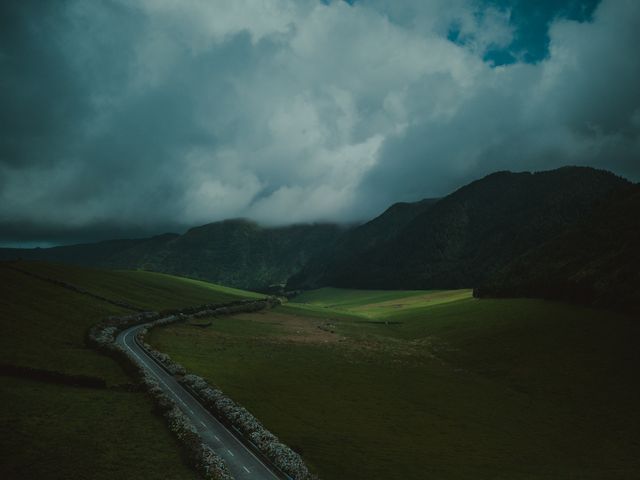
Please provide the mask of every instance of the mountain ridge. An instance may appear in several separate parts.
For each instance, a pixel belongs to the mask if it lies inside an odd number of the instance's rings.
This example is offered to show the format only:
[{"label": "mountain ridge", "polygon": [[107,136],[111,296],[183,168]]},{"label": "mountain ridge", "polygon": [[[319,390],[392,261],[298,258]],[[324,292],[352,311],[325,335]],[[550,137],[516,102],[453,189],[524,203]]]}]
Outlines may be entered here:
[{"label": "mountain ridge", "polygon": [[[441,199],[413,219],[389,240],[345,260],[326,276],[313,282],[312,287],[328,286],[358,288],[397,289],[472,288],[518,255],[547,240],[587,214],[595,202],[614,189],[628,185],[628,181],[610,172],[584,167],[564,167],[560,169],[540,172],[496,172],[468,184]],[[305,285],[305,279],[299,275],[292,278],[291,286]],[[305,270],[312,270],[314,266],[307,266]]]},{"label": "mountain ridge", "polygon": [[[511,290],[499,274],[511,263],[585,221],[614,192],[630,188],[633,184],[611,172],[585,167],[564,167],[559,169],[539,172],[495,172],[461,187],[443,198],[393,204],[375,218],[360,225],[347,227],[334,224],[302,224],[274,227],[262,226],[251,220],[236,218],[193,227],[182,234],[163,234],[143,239],[125,239],[44,249],[0,249],[0,259],[18,258],[55,261],[103,267],[143,269],[197,278],[240,288],[277,292],[330,286],[352,288],[397,289],[428,289],[477,288],[478,295],[508,295],[508,291],[535,295],[537,291]],[[611,228],[624,229],[623,223],[619,222]],[[589,228],[597,230],[597,223]]]},{"label": "mountain ridge", "polygon": [[301,224],[279,227],[265,227],[246,219],[228,219],[191,228],[182,235],[169,233],[141,239],[108,240],[103,242],[55,247],[44,249],[0,249],[0,259],[9,260],[19,259],[55,261],[80,265],[114,268],[150,270],[197,278],[240,288],[263,290],[271,284],[282,284],[306,262],[308,258],[330,245],[345,228],[341,226],[332,224]]}]

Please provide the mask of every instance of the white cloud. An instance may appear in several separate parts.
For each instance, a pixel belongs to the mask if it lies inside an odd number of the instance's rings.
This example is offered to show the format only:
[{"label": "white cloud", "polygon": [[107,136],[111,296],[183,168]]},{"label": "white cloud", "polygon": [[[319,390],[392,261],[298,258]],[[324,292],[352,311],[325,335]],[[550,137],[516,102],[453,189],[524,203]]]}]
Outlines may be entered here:
[{"label": "white cloud", "polygon": [[293,25],[301,7],[297,2],[286,0],[146,0],[140,2],[133,2],[126,0],[125,4],[134,8],[140,6],[155,24],[164,29],[168,27],[186,40],[186,44],[196,51],[203,50],[211,47],[211,42],[220,42],[232,35],[244,32],[248,33],[255,44],[268,35],[287,33]]},{"label": "white cloud", "polygon": [[[55,138],[38,137],[43,146],[37,156],[57,159],[46,165],[0,169],[4,176],[0,217],[35,221],[65,210],[82,222],[126,215],[129,221],[154,221],[163,215],[176,224],[193,224],[242,215],[271,223],[338,219],[347,221],[371,216],[391,202],[444,194],[462,183],[497,169],[549,168],[570,162],[603,166],[639,178],[640,59],[633,48],[639,43],[640,3],[633,0],[604,0],[589,24],[558,20],[550,26],[550,57],[534,65],[520,63],[494,68],[482,58],[488,49],[507,46],[514,36],[509,13],[471,0],[422,0],[357,2],[353,7],[336,0],[327,5],[311,0],[151,0],[93,4],[77,1],[63,14],[68,24],[47,32],[57,67],[78,84],[63,90],[83,114],[65,110],[65,96],[50,97],[37,108],[65,113]],[[55,180],[21,198],[17,192],[29,182],[53,174]],[[446,39],[452,29],[458,30],[459,44]],[[79,193],[80,184],[95,186]]]},{"label": "white cloud", "polygon": [[[413,84],[409,94],[418,110],[413,116],[416,120],[401,136],[386,141],[377,169],[372,171],[362,192],[362,198],[371,198],[371,190],[387,192],[378,208],[397,198],[415,199],[429,192],[438,195],[445,194],[457,185],[497,169],[525,170],[551,168],[565,164],[581,164],[609,168],[636,179],[640,176],[639,130],[632,117],[640,104],[640,57],[631,53],[630,46],[640,43],[640,33],[635,27],[640,19],[640,3],[610,0],[602,3],[595,13],[593,22],[583,23],[559,20],[550,26],[550,56],[536,65],[516,64],[495,68],[480,67],[472,57],[462,63],[469,69],[476,65],[469,87],[442,79],[428,86]],[[425,108],[444,114],[430,115],[422,113]],[[428,99],[433,91],[437,92],[437,104]]]}]

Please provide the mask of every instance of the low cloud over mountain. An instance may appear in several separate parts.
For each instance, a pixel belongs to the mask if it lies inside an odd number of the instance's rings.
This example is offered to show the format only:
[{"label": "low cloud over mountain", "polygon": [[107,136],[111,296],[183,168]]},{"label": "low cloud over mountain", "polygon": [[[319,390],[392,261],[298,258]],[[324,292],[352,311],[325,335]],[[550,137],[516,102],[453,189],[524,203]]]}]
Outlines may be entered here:
[{"label": "low cloud over mountain", "polygon": [[472,179],[497,169],[528,170],[576,164],[607,168],[636,181],[640,178],[640,61],[635,48],[640,42],[640,4],[633,0],[541,2],[537,11],[522,11],[521,2],[468,0],[327,2],[293,0],[181,2],[166,0],[89,2],[70,0],[53,5],[35,1],[3,1],[0,14],[0,241],[5,243],[74,241],[154,233],[232,217],[246,217],[269,224],[315,221],[356,221],[371,217],[390,203],[442,195]]}]

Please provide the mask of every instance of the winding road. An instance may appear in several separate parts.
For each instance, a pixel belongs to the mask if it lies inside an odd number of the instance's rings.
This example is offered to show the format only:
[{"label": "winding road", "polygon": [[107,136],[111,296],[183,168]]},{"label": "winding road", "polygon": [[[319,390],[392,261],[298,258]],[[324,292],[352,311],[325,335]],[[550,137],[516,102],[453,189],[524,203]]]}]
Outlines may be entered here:
[{"label": "winding road", "polygon": [[118,335],[116,342],[130,352],[142,366],[146,369],[157,379],[160,386],[170,398],[172,398],[189,418],[199,431],[203,441],[213,449],[217,455],[223,458],[234,478],[238,480],[245,479],[266,479],[271,480],[283,478],[275,473],[252,452],[241,440],[214,417],[209,411],[204,408],[194,396],[178,383],[176,379],[165,370],[136,343],[135,337],[137,332],[145,326],[139,325],[125,330]]}]

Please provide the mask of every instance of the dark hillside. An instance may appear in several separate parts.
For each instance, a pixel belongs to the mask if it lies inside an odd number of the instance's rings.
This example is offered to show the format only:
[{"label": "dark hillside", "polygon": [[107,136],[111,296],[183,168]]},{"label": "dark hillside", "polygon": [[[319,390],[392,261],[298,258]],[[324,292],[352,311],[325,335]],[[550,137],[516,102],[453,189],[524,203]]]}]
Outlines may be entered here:
[{"label": "dark hillside", "polygon": [[194,228],[168,244],[165,253],[156,257],[155,263],[147,263],[145,267],[153,270],[184,275],[204,279],[231,286],[253,289],[260,289],[273,284],[284,284],[289,277],[301,269],[308,260],[318,252],[332,245],[343,229],[334,225],[297,225],[267,229],[247,220],[229,220]]},{"label": "dark hillside", "polygon": [[441,200],[415,218],[393,239],[346,260],[326,278],[326,284],[343,287],[396,289],[469,288],[479,284],[516,257],[552,238],[590,213],[595,203],[615,189],[630,183],[609,172],[581,167],[566,167],[557,170],[534,173],[498,172],[467,185]]},{"label": "dark hillside", "polygon": [[417,202],[408,203],[404,202],[394,204],[379,216],[368,222],[344,233],[336,242],[332,248],[317,255],[298,273],[289,279],[288,287],[292,289],[309,289],[327,285],[328,279],[332,278],[333,272],[340,269],[345,263],[378,246],[393,239],[401,230],[417,216],[427,210],[436,203],[438,199],[424,199]]},{"label": "dark hillside", "polygon": [[82,265],[92,265],[96,266],[109,264],[110,260],[128,249],[145,242],[145,240],[125,239],[120,240],[112,240],[96,243],[54,247],[50,248],[37,248],[29,249],[7,248],[0,249],[0,260],[32,260],[49,261]]},{"label": "dark hillside", "polygon": [[284,227],[267,228],[246,220],[237,219],[213,223],[191,229],[182,235],[166,234],[146,239],[108,241],[99,243],[57,247],[45,249],[0,249],[0,260],[45,260],[87,266],[149,270],[186,276],[246,289],[261,289],[273,284],[283,284],[290,276],[299,271],[310,258],[333,244],[345,228],[330,224],[295,225]]},{"label": "dark hillside", "polygon": [[588,218],[537,248],[519,257],[474,290],[477,297],[539,297],[572,301],[627,310],[640,311],[640,210],[640,185],[634,185],[616,191],[606,200],[602,202]]}]

